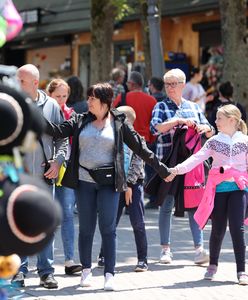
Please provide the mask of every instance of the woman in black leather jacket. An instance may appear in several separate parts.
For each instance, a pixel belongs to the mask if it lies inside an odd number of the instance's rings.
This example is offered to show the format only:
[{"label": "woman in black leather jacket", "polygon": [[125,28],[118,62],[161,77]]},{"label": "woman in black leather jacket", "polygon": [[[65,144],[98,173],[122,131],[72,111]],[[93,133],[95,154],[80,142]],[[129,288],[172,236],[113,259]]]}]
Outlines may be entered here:
[{"label": "woman in black leather jacket", "polygon": [[[128,122],[125,115],[111,108],[113,94],[112,87],[106,83],[100,83],[90,87],[87,91],[89,111],[83,115],[76,114],[62,124],[58,125],[47,122],[47,127],[46,132],[55,137],[67,137],[72,136],[72,145],[70,157],[62,185],[76,189],[76,193],[79,221],[79,251],[81,263],[84,268],[82,274],[80,286],[89,286],[91,281],[91,256],[94,233],[98,213],[98,221],[103,243],[103,248],[105,256],[105,267],[104,271],[105,279],[104,290],[114,290],[114,275],[115,259],[116,219],[118,207],[119,193],[123,191],[127,188],[124,168],[124,161],[123,142],[147,163],[153,167],[156,172],[163,178],[169,175],[167,167],[157,159],[154,153],[148,149],[144,140],[133,128]],[[115,175],[113,185],[102,185],[101,182],[95,182],[86,169],[91,169],[104,166],[113,166]]]}]

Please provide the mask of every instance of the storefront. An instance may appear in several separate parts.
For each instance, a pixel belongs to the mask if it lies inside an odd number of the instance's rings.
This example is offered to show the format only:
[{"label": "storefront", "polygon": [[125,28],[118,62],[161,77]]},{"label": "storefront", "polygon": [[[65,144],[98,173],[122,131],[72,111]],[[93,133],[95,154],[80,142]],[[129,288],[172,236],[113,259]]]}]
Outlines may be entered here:
[{"label": "storefront", "polygon": [[[20,65],[24,63],[34,63],[39,66],[42,80],[47,80],[51,75],[66,76],[72,74],[80,77],[86,88],[90,81],[90,44],[91,40],[90,29],[90,1],[86,0],[79,1],[73,0],[69,2],[65,0],[50,0],[48,5],[36,0],[29,2],[15,0],[15,4],[24,17],[24,28],[18,38],[11,42],[6,44],[3,55],[1,55],[2,63]],[[219,22],[218,1],[213,0],[199,1],[191,1],[190,5],[186,0],[177,1],[169,0],[162,2],[161,37],[163,45],[165,68],[182,67],[187,74],[190,65],[199,65],[203,63],[206,48],[219,43],[221,32],[211,27],[213,22]],[[138,15],[122,20],[121,25],[116,28],[113,36],[114,50],[113,66],[122,63],[143,71],[145,67],[141,24]]]},{"label": "storefront", "polygon": [[27,50],[26,53],[26,61],[37,66],[40,71],[41,87],[47,86],[46,85],[48,78],[61,77],[67,77],[71,75],[71,45],[63,45],[61,46],[57,46],[40,48]]},{"label": "storefront", "polygon": [[17,38],[5,44],[1,51],[1,63],[15,65],[18,67],[26,63],[31,63],[35,65],[39,68],[41,80],[41,86],[44,87],[47,81],[54,77],[61,77],[66,78],[75,73],[75,63],[72,62],[73,56],[75,37],[77,33],[89,30],[89,15],[90,5],[89,1],[76,1],[56,0],[50,0],[48,6],[48,3],[36,0],[28,1],[17,1],[13,0],[23,20],[23,29]]}]

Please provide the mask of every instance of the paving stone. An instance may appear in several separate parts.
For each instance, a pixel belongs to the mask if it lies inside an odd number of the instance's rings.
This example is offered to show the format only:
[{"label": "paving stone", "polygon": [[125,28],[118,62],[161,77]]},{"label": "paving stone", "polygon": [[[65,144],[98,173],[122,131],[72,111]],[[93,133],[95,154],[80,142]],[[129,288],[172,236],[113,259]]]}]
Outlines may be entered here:
[{"label": "paving stone", "polygon": [[[96,259],[100,246],[101,241],[98,229],[95,236],[92,256],[94,261],[93,268],[93,283],[92,287],[85,288],[79,287],[80,275],[67,277],[64,273],[64,268],[63,264],[64,260],[62,243],[60,236],[60,228],[56,234],[55,251],[55,276],[59,283],[59,288],[55,290],[48,290],[38,286],[39,280],[35,270],[36,258],[34,257],[30,259],[30,271],[25,282],[27,287],[21,291],[15,290],[11,291],[10,299],[19,299],[19,297],[30,300],[37,299],[41,300],[64,299],[110,300],[115,299],[160,300],[164,299],[169,300],[234,300],[247,299],[248,290],[248,286],[239,286],[237,282],[233,251],[229,231],[227,233],[223,243],[218,272],[215,281],[202,280],[207,266],[197,266],[193,264],[194,254],[193,243],[187,217],[183,218],[173,218],[172,237],[172,242],[171,247],[173,254],[173,264],[165,265],[158,262],[160,251],[158,224],[158,210],[146,210],[146,222],[149,247],[148,251],[149,257],[149,271],[141,273],[135,273],[133,270],[137,261],[135,244],[132,230],[129,219],[127,215],[122,216],[117,232],[117,262],[115,279],[117,291],[113,292],[107,292],[103,290],[103,269],[96,268]],[[208,224],[204,231],[205,248],[208,249],[208,242],[210,231],[210,225]],[[75,215],[75,228],[78,233],[78,226],[77,215]],[[76,249],[76,261],[78,261],[78,253]],[[75,246],[77,249],[77,242]]]}]

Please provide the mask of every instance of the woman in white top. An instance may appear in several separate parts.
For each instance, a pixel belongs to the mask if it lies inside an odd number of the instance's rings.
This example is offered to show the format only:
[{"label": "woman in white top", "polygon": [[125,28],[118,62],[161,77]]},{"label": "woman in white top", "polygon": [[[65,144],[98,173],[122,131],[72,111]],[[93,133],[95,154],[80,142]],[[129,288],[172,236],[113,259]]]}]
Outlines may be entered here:
[{"label": "woman in white top", "polygon": [[201,82],[203,76],[202,71],[198,68],[192,68],[191,73],[191,77],[190,81],[187,82],[183,90],[182,95],[186,100],[189,100],[194,102],[198,104],[203,112],[204,113],[205,113],[206,103],[213,100],[213,95],[207,95],[207,93],[204,89],[200,82]]}]

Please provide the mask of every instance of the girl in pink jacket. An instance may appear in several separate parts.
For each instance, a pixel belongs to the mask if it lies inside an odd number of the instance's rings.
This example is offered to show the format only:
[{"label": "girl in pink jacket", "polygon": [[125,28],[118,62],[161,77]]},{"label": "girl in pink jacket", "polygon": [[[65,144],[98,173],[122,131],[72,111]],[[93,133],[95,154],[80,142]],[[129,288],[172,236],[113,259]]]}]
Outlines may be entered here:
[{"label": "girl in pink jacket", "polygon": [[244,224],[248,224],[248,217],[246,220],[246,214],[248,210],[247,194],[248,188],[248,143],[247,128],[245,123],[241,118],[241,114],[238,108],[232,104],[223,106],[218,109],[216,123],[219,133],[208,140],[200,150],[182,163],[170,169],[171,175],[165,179],[166,182],[171,181],[177,175],[185,174],[210,157],[213,159],[212,165],[212,169],[210,170],[203,198],[194,216],[195,220],[202,229],[211,215],[212,227],[209,244],[210,250],[210,263],[205,274],[204,278],[209,280],[213,279],[217,271],[219,257],[222,243],[226,230],[228,220],[235,255],[238,281],[240,285],[248,285],[248,276],[245,272],[245,235]]}]

